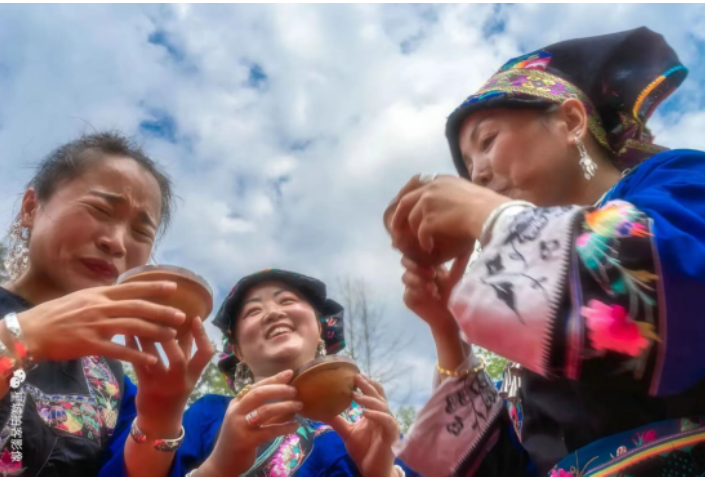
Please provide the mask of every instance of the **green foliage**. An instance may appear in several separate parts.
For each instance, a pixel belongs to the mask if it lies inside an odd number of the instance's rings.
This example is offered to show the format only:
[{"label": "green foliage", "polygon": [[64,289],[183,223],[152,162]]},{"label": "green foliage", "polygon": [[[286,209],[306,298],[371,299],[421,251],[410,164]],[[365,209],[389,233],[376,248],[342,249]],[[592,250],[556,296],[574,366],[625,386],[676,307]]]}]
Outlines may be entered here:
[{"label": "green foliage", "polygon": [[417,414],[416,408],[413,406],[401,406],[398,410],[396,414],[397,421],[399,422],[400,428],[402,435],[406,435],[416,418]]}]

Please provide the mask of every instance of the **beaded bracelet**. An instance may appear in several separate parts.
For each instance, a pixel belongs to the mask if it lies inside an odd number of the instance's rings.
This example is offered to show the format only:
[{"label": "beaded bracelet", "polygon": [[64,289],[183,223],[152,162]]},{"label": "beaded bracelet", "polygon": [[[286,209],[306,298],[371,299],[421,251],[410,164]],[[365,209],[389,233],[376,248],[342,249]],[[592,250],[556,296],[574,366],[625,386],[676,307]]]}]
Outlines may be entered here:
[{"label": "beaded bracelet", "polygon": [[476,357],[480,360],[480,364],[471,369],[466,369],[459,371],[453,371],[442,368],[437,362],[436,368],[439,373],[446,376],[453,377],[464,377],[472,373],[476,373],[482,370],[486,367],[486,363],[484,357]]},{"label": "beaded bracelet", "polygon": [[13,338],[13,348],[17,361],[22,369],[26,372],[33,370],[37,366],[31,354],[27,348],[24,342],[22,330],[16,313],[12,312],[7,314],[4,318],[7,330]]},{"label": "beaded bracelet", "polygon": [[0,340],[0,378],[3,381],[8,381],[13,377],[14,372],[17,368],[17,363],[12,357],[9,350],[4,343]]}]

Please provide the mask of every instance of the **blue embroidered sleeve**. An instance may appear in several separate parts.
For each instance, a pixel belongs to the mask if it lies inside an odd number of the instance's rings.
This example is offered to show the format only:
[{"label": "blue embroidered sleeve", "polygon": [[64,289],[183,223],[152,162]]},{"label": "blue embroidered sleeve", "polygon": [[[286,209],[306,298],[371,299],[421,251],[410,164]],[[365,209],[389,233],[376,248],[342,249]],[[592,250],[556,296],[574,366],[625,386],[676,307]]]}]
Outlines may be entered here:
[{"label": "blue embroidered sleeve", "polygon": [[544,208],[521,208],[501,215],[494,226],[492,238],[450,299],[451,308],[463,332],[477,344],[506,357],[543,376],[558,375],[577,380],[596,379],[602,386],[654,396],[667,396],[683,392],[702,379],[705,368],[705,324],[701,320],[701,298],[705,285],[705,152],[675,150],[657,155],[645,162],[614,187],[600,208],[568,207]]}]

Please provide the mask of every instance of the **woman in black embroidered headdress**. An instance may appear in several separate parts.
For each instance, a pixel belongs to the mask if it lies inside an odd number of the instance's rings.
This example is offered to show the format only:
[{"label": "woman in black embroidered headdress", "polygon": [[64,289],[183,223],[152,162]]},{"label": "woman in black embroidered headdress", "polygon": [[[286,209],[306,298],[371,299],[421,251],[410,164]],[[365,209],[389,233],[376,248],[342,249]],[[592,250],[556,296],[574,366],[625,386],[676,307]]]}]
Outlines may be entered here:
[{"label": "woman in black embroidered headdress", "polygon": [[[359,476],[396,477],[414,473],[395,461],[391,446],[399,437],[399,427],[388,406],[382,386],[359,374],[355,381],[361,392],[353,397],[355,401],[346,412],[323,423],[298,416],[296,421],[289,421],[303,406],[296,398],[296,388],[289,384],[295,370],[321,357],[339,352],[345,347],[343,325],[343,307],[327,297],[325,283],[298,273],[270,268],[242,278],[229,293],[213,321],[225,336],[225,347],[218,365],[237,396],[206,395],[191,406],[184,416],[185,440],[174,456],[167,455],[161,471],[153,470],[153,475],[187,476],[294,476],[317,477]],[[102,476],[127,476],[126,463],[131,461],[131,451],[111,451],[112,458],[101,471]],[[124,433],[121,442],[132,442]]]},{"label": "woman in black embroidered headdress", "polygon": [[[521,474],[530,463],[541,473],[559,476],[590,475],[697,475],[705,472],[705,327],[699,307],[705,287],[705,153],[691,150],[668,150],[656,146],[645,124],[657,105],[684,81],[687,71],[661,36],[643,28],[631,31],[558,43],[509,62],[450,116],[446,129],[452,155],[461,178],[417,176],[399,193],[395,214],[389,223],[395,245],[404,253],[406,303],[430,324],[439,350],[439,374],[444,378],[399,451],[400,457],[423,474]],[[476,357],[465,358],[460,338],[509,358],[501,389],[497,392]],[[475,261],[464,271],[476,240],[483,246]],[[438,265],[457,258],[451,273]]]}]

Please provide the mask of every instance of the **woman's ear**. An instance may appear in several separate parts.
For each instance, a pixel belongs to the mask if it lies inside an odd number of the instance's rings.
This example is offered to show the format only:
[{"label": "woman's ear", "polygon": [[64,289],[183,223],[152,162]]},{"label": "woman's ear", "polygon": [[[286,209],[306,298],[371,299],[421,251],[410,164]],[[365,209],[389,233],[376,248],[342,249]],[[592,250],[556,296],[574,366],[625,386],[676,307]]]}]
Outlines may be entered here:
[{"label": "woman's ear", "polygon": [[39,203],[35,189],[31,187],[26,190],[22,200],[21,209],[19,215],[19,219],[22,227],[32,229],[39,205]]},{"label": "woman's ear", "polygon": [[231,338],[230,343],[231,349],[233,354],[237,357],[239,361],[243,361],[242,356],[233,338],[232,340]]},{"label": "woman's ear", "polygon": [[566,131],[569,143],[575,143],[576,137],[583,141],[589,135],[588,124],[589,117],[584,105],[579,99],[571,98],[563,102],[559,110],[561,117],[565,123]]}]

